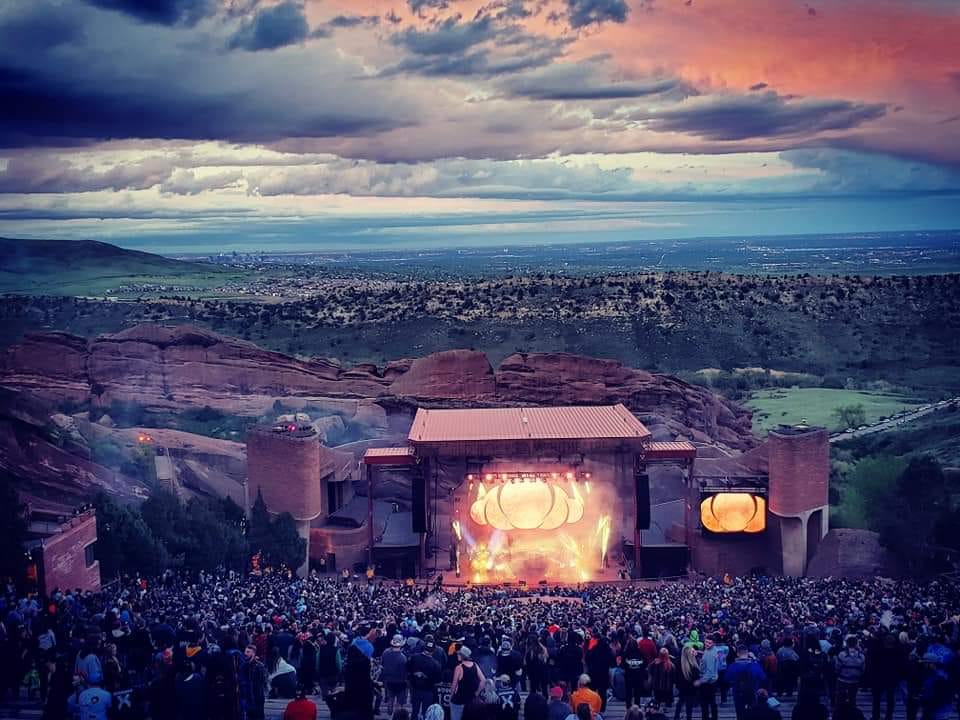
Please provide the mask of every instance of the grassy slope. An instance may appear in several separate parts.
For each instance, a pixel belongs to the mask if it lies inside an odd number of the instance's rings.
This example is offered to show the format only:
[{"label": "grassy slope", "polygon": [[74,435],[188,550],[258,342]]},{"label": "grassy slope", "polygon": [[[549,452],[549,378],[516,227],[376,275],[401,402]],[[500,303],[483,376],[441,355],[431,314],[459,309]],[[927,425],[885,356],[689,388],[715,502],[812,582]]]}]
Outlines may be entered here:
[{"label": "grassy slope", "polygon": [[863,405],[868,423],[920,404],[907,397],[898,395],[824,388],[795,388],[757,391],[753,394],[747,405],[756,411],[754,418],[754,427],[758,430],[768,430],[781,423],[794,424],[804,420],[810,424],[824,426],[832,430],[844,429],[839,426],[833,412],[836,408],[851,405]]},{"label": "grassy slope", "polygon": [[27,240],[0,238],[0,289],[1,293],[100,296],[123,285],[142,284],[205,288],[221,284],[228,278],[223,270],[212,266],[175,260],[148,253],[123,249],[105,243],[90,241]]}]

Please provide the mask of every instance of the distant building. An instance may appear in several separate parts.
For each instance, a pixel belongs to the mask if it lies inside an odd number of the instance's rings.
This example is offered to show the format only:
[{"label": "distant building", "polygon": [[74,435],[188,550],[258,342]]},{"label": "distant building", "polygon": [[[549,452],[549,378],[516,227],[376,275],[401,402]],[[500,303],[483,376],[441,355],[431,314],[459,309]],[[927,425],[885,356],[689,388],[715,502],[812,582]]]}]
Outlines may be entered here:
[{"label": "distant building", "polygon": [[53,512],[35,509],[30,511],[27,547],[29,558],[28,575],[42,594],[48,596],[55,590],[66,590],[99,591],[101,587],[100,565],[95,556],[95,546],[97,539],[97,521],[94,509],[86,510],[68,518]]}]

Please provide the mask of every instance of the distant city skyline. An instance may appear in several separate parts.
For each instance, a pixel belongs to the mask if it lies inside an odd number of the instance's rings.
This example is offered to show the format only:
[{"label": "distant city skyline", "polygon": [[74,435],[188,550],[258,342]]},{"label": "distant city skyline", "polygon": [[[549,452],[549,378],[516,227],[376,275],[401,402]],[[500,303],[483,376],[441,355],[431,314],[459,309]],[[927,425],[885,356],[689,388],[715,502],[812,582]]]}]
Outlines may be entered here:
[{"label": "distant city skyline", "polygon": [[309,0],[7,0],[0,10],[0,236],[91,239],[148,249],[227,249],[451,247],[504,244],[960,228],[960,3],[949,0]]}]

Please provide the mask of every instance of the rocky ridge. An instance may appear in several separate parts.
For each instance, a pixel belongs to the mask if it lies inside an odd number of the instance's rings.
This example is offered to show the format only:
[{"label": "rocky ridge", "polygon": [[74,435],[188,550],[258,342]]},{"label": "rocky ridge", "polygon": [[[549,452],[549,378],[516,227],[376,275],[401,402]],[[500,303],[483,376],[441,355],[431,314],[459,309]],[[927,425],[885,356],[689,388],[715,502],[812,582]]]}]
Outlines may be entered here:
[{"label": "rocky ridge", "polygon": [[755,446],[749,411],[712,393],[674,378],[628,367],[616,361],[558,353],[527,353],[510,355],[495,371],[485,353],[467,350],[444,351],[422,358],[393,361],[382,368],[368,364],[343,369],[336,361],[320,358],[305,360],[263,349],[251,343],[187,325],[172,327],[144,323],[116,334],[87,339],[59,332],[32,333],[0,355],[0,385],[52,403],[72,402],[107,409],[114,403],[134,403],[151,412],[174,412],[207,406],[233,415],[260,416],[278,400],[297,409],[309,406],[373,428],[399,430],[415,406],[509,405],[514,404],[555,405],[623,403],[663,435],[681,435],[696,441],[715,442],[737,450]]}]

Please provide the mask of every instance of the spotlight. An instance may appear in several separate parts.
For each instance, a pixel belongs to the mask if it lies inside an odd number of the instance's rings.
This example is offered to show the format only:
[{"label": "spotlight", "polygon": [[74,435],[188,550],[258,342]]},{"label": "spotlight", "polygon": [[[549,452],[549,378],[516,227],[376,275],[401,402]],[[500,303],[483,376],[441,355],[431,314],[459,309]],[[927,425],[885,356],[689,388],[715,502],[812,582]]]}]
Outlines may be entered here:
[{"label": "spotlight", "polygon": [[493,475],[488,473],[485,477],[486,481],[488,481],[488,482],[493,480]]},{"label": "spotlight", "polygon": [[468,481],[471,481],[471,483],[474,479],[474,475],[472,474],[468,474],[467,477]]},{"label": "spotlight", "polygon": [[567,472],[566,475],[566,479],[569,480],[573,480],[574,478],[574,474],[571,472]]}]

